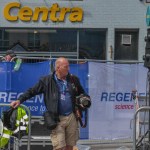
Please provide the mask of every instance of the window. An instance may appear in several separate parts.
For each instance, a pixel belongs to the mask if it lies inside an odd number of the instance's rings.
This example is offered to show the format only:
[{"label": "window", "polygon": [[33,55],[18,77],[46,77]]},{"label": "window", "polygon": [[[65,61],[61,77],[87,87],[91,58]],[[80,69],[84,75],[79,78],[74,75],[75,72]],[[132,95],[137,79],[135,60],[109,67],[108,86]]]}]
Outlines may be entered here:
[{"label": "window", "polygon": [[114,59],[117,60],[138,60],[138,30],[116,30],[115,33],[115,52]]},{"label": "window", "polygon": [[150,3],[150,0],[146,0],[146,3]]},{"label": "window", "polygon": [[58,30],[54,33],[49,33],[49,47],[51,52],[76,52],[77,48],[77,31],[73,30]]},{"label": "window", "polygon": [[9,48],[9,33],[2,29],[0,31],[0,50],[2,51],[10,49]]},{"label": "window", "polygon": [[103,60],[106,58],[106,31],[89,30],[84,30],[86,31],[80,31],[79,34],[80,34],[79,39],[79,44],[80,58],[96,59]]},{"label": "window", "polygon": [[35,32],[33,33],[28,33],[28,49],[31,50],[39,50],[40,46],[40,33]]},{"label": "window", "polygon": [[[16,29],[9,29],[5,29],[6,33],[5,37],[1,32],[0,37],[0,39],[10,39],[5,41],[9,42],[8,43],[10,48],[14,48],[17,51],[30,51],[32,56],[32,51],[37,51],[37,53],[33,55],[43,56],[42,53],[51,52],[53,52],[51,54],[55,57],[64,55],[71,58],[77,58],[84,59],[84,58],[88,59],[92,59],[105,60],[106,56],[106,30],[104,29],[52,29],[35,29],[37,30],[31,29],[20,29],[14,28]],[[19,47],[20,44],[23,48]],[[15,46],[19,44],[17,47]]]}]

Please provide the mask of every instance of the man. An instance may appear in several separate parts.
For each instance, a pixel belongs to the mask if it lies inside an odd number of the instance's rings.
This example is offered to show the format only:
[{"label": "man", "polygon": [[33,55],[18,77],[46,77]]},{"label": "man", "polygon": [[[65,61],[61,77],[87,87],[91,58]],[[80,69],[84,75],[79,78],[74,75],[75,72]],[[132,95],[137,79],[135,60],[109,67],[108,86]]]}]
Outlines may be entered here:
[{"label": "man", "polygon": [[[52,141],[53,149],[56,150],[73,150],[73,146],[75,146],[79,136],[78,122],[75,116],[75,105],[74,101],[75,97],[80,95],[81,94],[85,94],[85,92],[81,85],[79,80],[76,76],[72,75],[69,74],[69,63],[67,59],[63,57],[61,57],[56,60],[55,65],[55,70],[52,75],[49,75],[42,78],[39,81],[36,85],[28,90],[22,95],[19,97],[17,101],[12,101],[11,105],[14,109],[26,100],[38,94],[43,93],[44,95],[44,100],[47,110],[50,112],[54,119],[58,121],[57,127],[53,130],[52,131],[50,135]],[[73,85],[75,85],[75,89]]]},{"label": "man", "polygon": [[7,50],[6,53],[5,57],[2,58],[2,61],[8,62],[12,61],[13,58],[17,56],[16,55],[13,50]]}]

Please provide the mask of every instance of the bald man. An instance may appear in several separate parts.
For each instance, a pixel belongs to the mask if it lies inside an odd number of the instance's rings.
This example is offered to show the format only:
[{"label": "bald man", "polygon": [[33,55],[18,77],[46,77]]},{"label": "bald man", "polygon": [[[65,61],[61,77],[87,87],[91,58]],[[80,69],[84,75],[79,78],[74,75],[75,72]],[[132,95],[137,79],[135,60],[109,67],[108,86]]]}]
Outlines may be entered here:
[{"label": "bald man", "polygon": [[[76,144],[78,139],[79,139],[79,131],[78,122],[75,116],[75,97],[81,95],[79,94],[83,94],[87,95],[84,90],[80,83],[79,79],[75,76],[70,74],[69,71],[69,62],[66,58],[62,57],[61,57],[56,60],[55,65],[55,71],[50,75],[48,75],[40,79],[37,84],[28,90],[18,98],[18,100],[11,102],[11,106],[14,108],[18,107],[20,104],[36,95],[43,93],[44,95],[44,99],[45,105],[50,114],[53,119],[57,124],[56,128],[51,131],[50,136],[54,150],[73,150],[73,148]],[[74,89],[72,82],[75,82],[76,88],[77,90]]]}]

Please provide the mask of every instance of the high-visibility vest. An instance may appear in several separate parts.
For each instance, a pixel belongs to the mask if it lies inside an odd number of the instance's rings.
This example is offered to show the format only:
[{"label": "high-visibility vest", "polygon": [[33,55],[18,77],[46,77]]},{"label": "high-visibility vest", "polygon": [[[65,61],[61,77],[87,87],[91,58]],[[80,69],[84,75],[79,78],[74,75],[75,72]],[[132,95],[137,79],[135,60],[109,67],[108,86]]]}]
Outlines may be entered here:
[{"label": "high-visibility vest", "polygon": [[0,138],[0,148],[5,148],[9,142],[10,137],[13,136],[14,136],[20,139],[22,136],[28,133],[28,117],[26,112],[22,107],[18,107],[16,113],[17,113],[17,117],[15,118],[16,120],[16,124],[15,122],[16,129],[14,130],[13,131],[4,126],[3,128],[3,132]]}]

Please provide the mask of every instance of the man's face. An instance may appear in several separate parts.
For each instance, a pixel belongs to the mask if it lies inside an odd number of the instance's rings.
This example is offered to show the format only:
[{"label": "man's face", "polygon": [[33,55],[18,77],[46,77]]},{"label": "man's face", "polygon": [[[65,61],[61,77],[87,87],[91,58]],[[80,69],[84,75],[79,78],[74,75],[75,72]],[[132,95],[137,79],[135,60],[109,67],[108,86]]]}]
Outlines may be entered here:
[{"label": "man's face", "polygon": [[58,70],[60,75],[63,77],[66,77],[69,71],[69,62],[67,61],[63,61],[61,65],[60,65]]},{"label": "man's face", "polygon": [[8,56],[5,56],[5,60],[7,61],[11,61],[12,57],[10,55],[6,55]]}]

